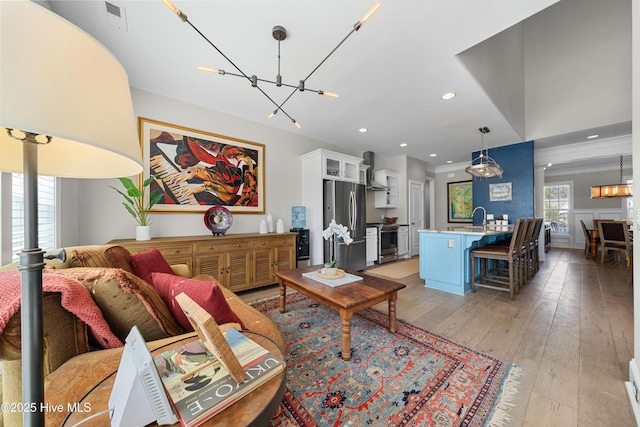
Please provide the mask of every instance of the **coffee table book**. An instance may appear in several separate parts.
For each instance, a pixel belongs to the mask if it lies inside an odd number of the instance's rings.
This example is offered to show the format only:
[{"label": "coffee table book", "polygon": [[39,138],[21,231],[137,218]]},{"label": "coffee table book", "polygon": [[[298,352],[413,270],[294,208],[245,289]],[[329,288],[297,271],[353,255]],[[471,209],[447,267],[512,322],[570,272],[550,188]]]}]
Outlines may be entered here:
[{"label": "coffee table book", "polygon": [[173,348],[155,356],[154,361],[173,407],[182,425],[186,427],[197,426],[234,403],[279,373],[284,369],[284,361],[277,357],[255,342],[235,329],[228,329],[222,333],[246,374],[246,379],[239,384],[224,366],[206,347],[200,339]]}]

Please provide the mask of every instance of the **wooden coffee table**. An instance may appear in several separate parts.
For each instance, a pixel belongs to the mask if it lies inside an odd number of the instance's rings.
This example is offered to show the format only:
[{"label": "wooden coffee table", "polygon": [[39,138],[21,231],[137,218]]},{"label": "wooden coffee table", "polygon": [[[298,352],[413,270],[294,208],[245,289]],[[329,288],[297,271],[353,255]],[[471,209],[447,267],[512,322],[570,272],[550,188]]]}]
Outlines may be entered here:
[{"label": "wooden coffee table", "polygon": [[[263,426],[268,425],[279,406],[284,394],[286,382],[286,368],[282,372],[202,424],[204,426]],[[62,424],[63,427],[71,426],[108,407],[108,402],[116,375],[115,371],[93,387],[83,398],[78,406],[82,408],[84,404],[89,404],[91,408],[91,413],[75,412],[70,414]],[[278,357],[285,358],[279,345],[269,338],[251,331],[243,331],[248,337],[257,342]],[[106,413],[81,424],[84,427],[101,427],[110,425],[110,416]],[[172,343],[152,351],[153,356],[175,346],[196,339],[196,335]],[[149,425],[156,426],[156,422]]]},{"label": "wooden coffee table", "polygon": [[342,356],[345,361],[349,361],[351,357],[351,321],[353,314],[384,301],[388,301],[389,331],[395,334],[396,320],[396,309],[397,291],[406,287],[404,284],[381,278],[353,272],[349,273],[363,277],[363,280],[334,288],[312,279],[303,276],[304,273],[311,272],[318,270],[319,266],[302,268],[275,272],[280,281],[280,312],[284,313],[286,309],[286,288],[289,287],[338,312],[342,323]]}]

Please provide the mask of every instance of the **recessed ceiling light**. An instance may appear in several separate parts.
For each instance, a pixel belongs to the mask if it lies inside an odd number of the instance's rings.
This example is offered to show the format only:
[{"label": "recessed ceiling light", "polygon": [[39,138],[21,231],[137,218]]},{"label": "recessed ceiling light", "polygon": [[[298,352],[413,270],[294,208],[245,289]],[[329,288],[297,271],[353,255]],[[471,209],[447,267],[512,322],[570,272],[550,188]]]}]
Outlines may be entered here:
[{"label": "recessed ceiling light", "polygon": [[446,163],[449,164],[453,163],[453,161],[451,160],[447,160]]},{"label": "recessed ceiling light", "polygon": [[369,130],[366,128],[359,128],[358,131],[360,133],[365,133]]},{"label": "recessed ceiling light", "polygon": [[401,147],[405,147],[409,144],[405,143],[401,143],[400,145]]},{"label": "recessed ceiling light", "polygon": [[597,134],[595,134],[587,136],[587,139],[594,139],[599,137],[601,135]]},{"label": "recessed ceiling light", "polygon": [[431,155],[430,153],[430,157],[435,157],[438,155],[436,153],[432,153]]},{"label": "recessed ceiling light", "polygon": [[550,163],[549,161],[547,164],[547,167],[551,167],[552,165],[551,161]]},{"label": "recessed ceiling light", "polygon": [[457,94],[453,92],[448,92],[441,96],[441,99],[444,100],[449,100],[455,97]]}]

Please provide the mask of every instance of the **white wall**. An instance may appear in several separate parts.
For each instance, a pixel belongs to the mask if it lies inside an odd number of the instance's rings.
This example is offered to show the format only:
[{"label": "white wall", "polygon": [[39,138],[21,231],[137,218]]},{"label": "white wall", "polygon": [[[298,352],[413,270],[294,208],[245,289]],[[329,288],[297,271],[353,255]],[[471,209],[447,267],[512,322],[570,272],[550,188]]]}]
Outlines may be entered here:
[{"label": "white wall", "polygon": [[[525,20],[524,31],[525,111],[527,140],[568,133],[576,129],[584,129],[630,121],[631,114],[631,21],[629,0],[563,0]],[[618,64],[615,68],[609,64]]]},{"label": "white wall", "polygon": [[[326,148],[348,154],[360,156],[359,152],[347,152],[344,148],[296,135],[295,131],[285,132],[197,106],[188,104],[132,88],[132,96],[135,114],[142,117],[265,144],[265,212],[271,212],[275,219],[282,218],[285,222],[285,229],[289,229],[291,224],[291,206],[299,205],[301,200],[301,171],[299,155],[317,148]],[[119,181],[114,180],[73,180],[65,184],[67,204],[63,245],[80,244],[101,244],[117,238],[134,238],[136,223],[121,205],[120,196],[108,186],[120,186]],[[203,213],[175,214],[154,213],[151,218],[152,228],[152,237],[161,237],[181,235],[202,235],[210,233],[203,223]],[[258,232],[259,222],[265,216],[254,214],[235,214],[229,233]]]},{"label": "white wall", "polygon": [[[368,223],[375,222],[380,222],[383,215],[389,217],[398,217],[397,224],[408,224],[409,216],[408,208],[409,192],[408,180],[413,180],[422,182],[426,182],[427,163],[421,160],[404,155],[388,158],[376,157],[375,164],[375,170],[390,170],[398,173],[398,184],[397,188],[398,202],[398,208],[375,208],[373,191],[368,190],[368,194],[367,207],[366,215]],[[425,223],[427,223],[428,203],[428,197],[425,189]]]},{"label": "white wall", "polygon": [[452,182],[467,181],[473,178],[464,170],[467,164],[455,164],[440,168],[443,171],[435,173],[435,179],[436,183],[435,188],[435,229],[442,229],[454,224],[450,224],[448,221],[448,216],[447,183]]}]

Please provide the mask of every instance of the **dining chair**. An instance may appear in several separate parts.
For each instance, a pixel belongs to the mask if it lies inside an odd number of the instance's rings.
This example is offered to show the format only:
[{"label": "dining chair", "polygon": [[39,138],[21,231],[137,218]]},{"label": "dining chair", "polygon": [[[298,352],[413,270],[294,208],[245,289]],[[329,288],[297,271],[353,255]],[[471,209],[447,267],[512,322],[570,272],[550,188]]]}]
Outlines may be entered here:
[{"label": "dining chair", "polygon": [[583,220],[580,220],[581,226],[584,234],[585,242],[584,250],[585,258],[588,258],[591,252],[591,232],[587,228]]},{"label": "dining chair", "polygon": [[[475,287],[477,286],[509,292],[511,301],[520,285],[523,276],[519,267],[520,262],[519,257],[524,237],[523,230],[526,230],[526,219],[518,219],[515,225],[511,240],[509,246],[497,245],[487,245],[470,250],[471,272],[471,286],[472,292],[475,292]],[[500,275],[495,271],[496,265],[501,261],[507,264],[508,276],[506,277]],[[482,282],[476,282],[475,261],[479,258],[480,274],[478,278]],[[489,261],[494,261],[490,270]]]},{"label": "dining chair", "polygon": [[630,240],[627,221],[599,221],[598,224],[600,236],[601,250],[601,258],[600,263],[604,264],[605,255],[609,252],[614,251],[614,258],[618,263],[620,260],[620,254],[625,253],[626,254]]}]

